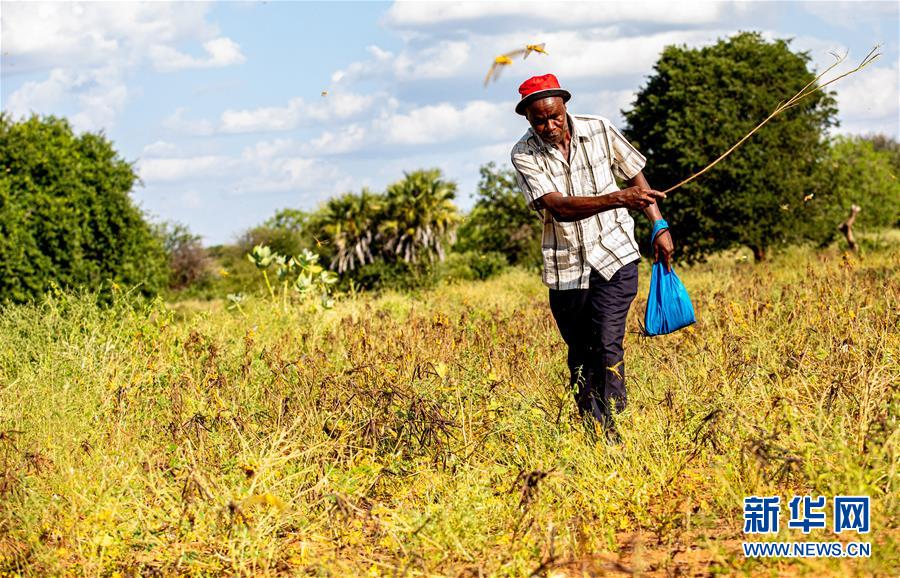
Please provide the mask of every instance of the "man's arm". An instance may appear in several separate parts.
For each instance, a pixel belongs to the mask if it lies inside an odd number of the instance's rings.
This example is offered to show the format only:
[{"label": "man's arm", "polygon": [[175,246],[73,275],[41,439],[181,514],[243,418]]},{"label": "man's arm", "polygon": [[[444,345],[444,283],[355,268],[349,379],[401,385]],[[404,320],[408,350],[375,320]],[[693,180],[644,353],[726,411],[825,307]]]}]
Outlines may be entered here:
[{"label": "man's arm", "polygon": [[[655,201],[643,209],[645,216],[650,220],[651,224],[658,220],[663,218],[658,206]],[[635,176],[626,181],[628,185],[634,187],[634,186],[649,189],[651,188],[641,170]]]},{"label": "man's arm", "polygon": [[604,195],[594,196],[567,196],[555,191],[542,196],[535,201],[535,207],[539,209],[546,208],[555,220],[563,222],[575,221],[590,217],[604,211],[620,208],[625,208],[637,210],[645,210],[651,206],[655,207],[655,200],[665,198],[664,193],[650,189],[644,179],[644,186],[634,185],[627,188]]},{"label": "man's arm", "polygon": [[521,151],[518,144],[511,152],[511,161],[516,173],[517,181],[528,204],[538,210],[546,209],[555,220],[566,222],[577,221],[611,209],[624,208],[642,210],[655,203],[656,199],[666,197],[662,193],[646,188],[634,186],[604,195],[590,196],[567,196],[554,189],[554,185],[537,164],[533,155]]},{"label": "man's arm", "polygon": [[[654,255],[656,261],[662,260],[667,270],[671,270],[670,261],[674,248],[674,244],[668,229],[659,233],[653,241]],[[653,223],[658,220],[663,218],[658,206],[655,201],[643,209],[645,216]],[[627,180],[627,184],[648,189],[651,188],[641,170],[635,176]]]}]

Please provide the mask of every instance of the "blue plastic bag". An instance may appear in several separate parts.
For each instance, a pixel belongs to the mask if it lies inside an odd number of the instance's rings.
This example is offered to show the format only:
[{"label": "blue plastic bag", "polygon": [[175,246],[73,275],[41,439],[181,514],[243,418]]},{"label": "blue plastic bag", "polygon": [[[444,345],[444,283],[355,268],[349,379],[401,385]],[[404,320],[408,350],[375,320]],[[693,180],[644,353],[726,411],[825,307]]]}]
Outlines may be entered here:
[{"label": "blue plastic bag", "polygon": [[652,268],[650,287],[644,323],[646,335],[653,336],[671,333],[696,321],[692,304],[684,286],[673,270],[667,272],[662,262],[655,262]]}]

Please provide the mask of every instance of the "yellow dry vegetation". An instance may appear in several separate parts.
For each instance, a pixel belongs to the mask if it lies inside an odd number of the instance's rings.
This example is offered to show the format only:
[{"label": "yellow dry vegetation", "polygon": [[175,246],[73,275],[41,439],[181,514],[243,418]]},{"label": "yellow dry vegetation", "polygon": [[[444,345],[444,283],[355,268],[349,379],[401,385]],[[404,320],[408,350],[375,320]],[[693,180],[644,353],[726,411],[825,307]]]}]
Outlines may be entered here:
[{"label": "yellow dry vegetation", "polygon": [[[648,263],[642,263],[640,293],[628,321],[626,370],[631,404],[618,420],[623,442],[612,448],[585,435],[566,384],[565,354],[537,274],[515,270],[485,282],[448,285],[413,295],[360,296],[318,313],[248,297],[240,314],[219,304],[181,306],[123,301],[100,307],[88,296],[60,294],[36,305],[7,307],[0,314],[0,571],[6,575],[138,576],[146,575],[491,576],[584,576],[604,573],[890,575],[898,569],[898,371],[900,367],[900,242],[893,237],[860,257],[830,250],[793,249],[762,265],[728,254],[678,271],[693,299],[699,323],[667,337],[643,338],[639,331],[648,281]],[[869,495],[872,499],[871,559],[746,560],[740,553],[743,496]],[[778,540],[858,540],[824,531],[806,536],[784,528]]]}]

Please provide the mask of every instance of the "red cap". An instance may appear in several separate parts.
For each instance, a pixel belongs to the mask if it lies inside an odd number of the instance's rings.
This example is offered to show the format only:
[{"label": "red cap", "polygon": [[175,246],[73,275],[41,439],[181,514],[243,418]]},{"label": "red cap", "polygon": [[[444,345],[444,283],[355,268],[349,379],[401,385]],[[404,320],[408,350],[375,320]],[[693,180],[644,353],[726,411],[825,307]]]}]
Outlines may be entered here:
[{"label": "red cap", "polygon": [[561,96],[566,103],[572,96],[568,91],[561,89],[557,78],[552,74],[531,77],[520,85],[519,90],[521,98],[515,109],[518,114],[523,115],[526,106],[535,100],[555,96]]}]

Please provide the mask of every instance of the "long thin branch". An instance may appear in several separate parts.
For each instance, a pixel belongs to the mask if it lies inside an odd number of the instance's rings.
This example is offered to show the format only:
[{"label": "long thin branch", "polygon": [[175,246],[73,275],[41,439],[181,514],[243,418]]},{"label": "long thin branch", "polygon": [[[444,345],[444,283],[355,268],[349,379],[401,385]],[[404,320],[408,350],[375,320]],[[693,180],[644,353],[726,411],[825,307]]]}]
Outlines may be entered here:
[{"label": "long thin branch", "polygon": [[815,85],[823,76],[845,60],[846,56],[838,58],[836,62],[827,68],[788,100],[779,104],[767,117],[736,143],[706,167],[663,192],[667,194],[692,181],[708,171],[742,144],[751,136],[777,115],[787,109],[797,105],[800,101],[832,84],[838,80],[857,72],[882,55],[876,52],[880,46],[875,46],[867,55],[857,67],[822,84]]}]

